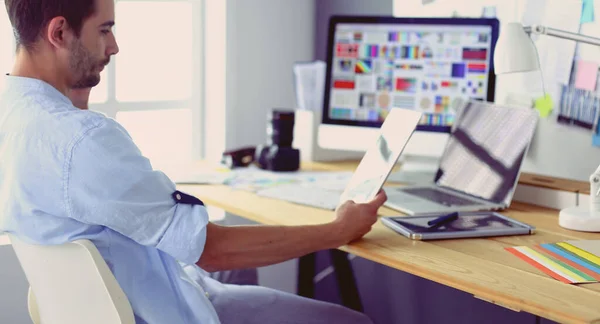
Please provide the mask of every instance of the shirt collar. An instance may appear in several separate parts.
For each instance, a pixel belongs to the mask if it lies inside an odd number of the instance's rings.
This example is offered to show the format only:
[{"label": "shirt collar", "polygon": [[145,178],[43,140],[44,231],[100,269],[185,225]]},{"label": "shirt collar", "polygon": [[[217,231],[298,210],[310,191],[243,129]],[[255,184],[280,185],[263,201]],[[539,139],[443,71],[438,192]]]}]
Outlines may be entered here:
[{"label": "shirt collar", "polygon": [[5,89],[10,93],[21,93],[27,90],[32,90],[37,91],[44,94],[61,101],[68,105],[72,105],[72,101],[55,88],[46,82],[38,79],[30,78],[26,77],[12,76],[7,73],[5,77]]}]

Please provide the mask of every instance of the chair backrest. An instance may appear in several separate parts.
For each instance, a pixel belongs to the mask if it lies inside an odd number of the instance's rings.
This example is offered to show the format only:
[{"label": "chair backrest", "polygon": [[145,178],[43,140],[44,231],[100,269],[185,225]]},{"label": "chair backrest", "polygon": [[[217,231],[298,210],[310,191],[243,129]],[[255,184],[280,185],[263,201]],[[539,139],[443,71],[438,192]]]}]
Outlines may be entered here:
[{"label": "chair backrest", "polygon": [[79,240],[61,245],[50,246],[29,244],[12,235],[8,236],[28,280],[33,294],[29,299],[30,303],[29,307],[32,320],[40,320],[45,324],[69,324],[73,323],[106,324],[134,324],[135,320],[130,303],[104,260],[92,242],[88,240]]}]

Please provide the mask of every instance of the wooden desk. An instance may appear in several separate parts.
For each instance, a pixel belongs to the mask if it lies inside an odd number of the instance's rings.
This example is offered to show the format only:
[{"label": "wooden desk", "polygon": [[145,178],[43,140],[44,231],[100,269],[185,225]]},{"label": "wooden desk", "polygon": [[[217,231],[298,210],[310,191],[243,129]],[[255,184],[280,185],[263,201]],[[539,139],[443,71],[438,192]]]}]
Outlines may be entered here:
[{"label": "wooden desk", "polygon": [[[558,211],[515,202],[504,214],[536,227],[538,232],[534,235],[478,239],[463,239],[427,242],[413,241],[397,234],[378,222],[362,240],[340,248],[344,251],[472,294],[477,298],[517,311],[523,311],[559,322],[580,323],[600,323],[600,284],[568,285],[551,278],[504,250],[505,247],[555,242],[573,239],[600,239],[600,234],[576,232],[561,228],[558,224]],[[318,224],[330,221],[335,217],[333,212],[257,196],[250,192],[235,190],[223,185],[183,185],[179,188],[202,199],[205,203],[263,224],[286,225]],[[352,170],[356,163],[320,164],[303,165],[303,169],[320,170]],[[380,214],[386,216],[397,215],[398,212],[382,207]]]}]

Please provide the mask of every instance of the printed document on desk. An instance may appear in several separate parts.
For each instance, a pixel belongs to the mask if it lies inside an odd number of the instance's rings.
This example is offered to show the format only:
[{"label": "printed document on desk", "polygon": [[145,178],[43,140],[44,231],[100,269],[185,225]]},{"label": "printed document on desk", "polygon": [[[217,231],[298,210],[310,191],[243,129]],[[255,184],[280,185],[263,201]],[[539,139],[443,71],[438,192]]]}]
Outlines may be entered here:
[{"label": "printed document on desk", "polygon": [[352,172],[303,171],[289,172],[276,172],[264,170],[254,166],[240,168],[230,169],[222,165],[205,165],[201,166],[193,165],[178,165],[177,167],[169,166],[160,169],[174,182],[180,184],[222,184],[227,185],[236,189],[245,190],[254,192],[260,190],[286,184],[298,184],[309,185],[325,189],[342,191],[350,179]]},{"label": "printed document on desk", "polygon": [[343,190],[352,175],[352,172],[332,172],[322,171],[316,172],[308,171],[286,172],[276,172],[263,170],[253,166],[245,168],[235,169],[234,175],[227,180],[225,184],[236,189],[245,190],[256,192],[260,190],[287,184],[310,185],[310,186],[333,190]]}]

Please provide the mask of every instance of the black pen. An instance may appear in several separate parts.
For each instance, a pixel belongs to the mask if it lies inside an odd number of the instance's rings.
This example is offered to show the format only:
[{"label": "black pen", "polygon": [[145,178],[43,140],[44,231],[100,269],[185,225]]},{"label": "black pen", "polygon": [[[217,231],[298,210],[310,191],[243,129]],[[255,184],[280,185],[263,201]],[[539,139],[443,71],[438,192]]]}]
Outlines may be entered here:
[{"label": "black pen", "polygon": [[458,219],[458,212],[454,212],[449,214],[441,216],[432,220],[428,221],[428,223],[427,223],[430,227],[434,227],[442,225],[452,221]]}]

